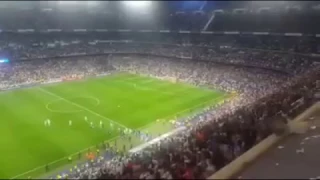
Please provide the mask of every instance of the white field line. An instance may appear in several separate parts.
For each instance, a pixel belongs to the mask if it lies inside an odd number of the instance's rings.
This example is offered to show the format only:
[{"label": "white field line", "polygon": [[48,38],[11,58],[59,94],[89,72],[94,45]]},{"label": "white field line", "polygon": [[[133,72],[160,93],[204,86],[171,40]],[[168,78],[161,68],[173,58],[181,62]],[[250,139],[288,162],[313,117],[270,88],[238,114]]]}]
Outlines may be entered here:
[{"label": "white field line", "polygon": [[[17,179],[15,178],[20,177],[29,173],[45,167],[46,165],[50,166],[49,165],[56,163],[65,159],[70,156],[73,156],[88,149],[89,148],[95,147],[95,145],[90,147],[89,147],[79,151],[75,153],[65,157],[59,159],[45,165],[40,166],[28,171],[21,174],[15,176],[9,179]],[[221,98],[226,96],[219,96],[221,97],[214,98],[207,101],[205,101],[194,106],[190,108],[188,108],[178,112],[171,115],[169,115],[163,118],[157,118],[160,119],[164,119],[171,118],[171,117],[185,112],[190,110],[207,103],[211,101],[213,101]],[[147,124],[136,129],[140,130],[147,129],[147,127],[152,126],[150,125],[156,124],[156,121],[154,121],[152,122]],[[110,142],[114,140],[115,139],[119,138],[121,136],[116,136],[104,142]]]},{"label": "white field line", "polygon": [[80,105],[71,101],[60,96],[56,94],[44,89],[40,87],[38,87],[39,90],[45,93],[60,99],[65,101],[84,110],[101,118],[111,122],[118,125],[119,126],[125,128],[129,128],[113,120],[106,117],[91,110],[86,108],[86,107]]}]

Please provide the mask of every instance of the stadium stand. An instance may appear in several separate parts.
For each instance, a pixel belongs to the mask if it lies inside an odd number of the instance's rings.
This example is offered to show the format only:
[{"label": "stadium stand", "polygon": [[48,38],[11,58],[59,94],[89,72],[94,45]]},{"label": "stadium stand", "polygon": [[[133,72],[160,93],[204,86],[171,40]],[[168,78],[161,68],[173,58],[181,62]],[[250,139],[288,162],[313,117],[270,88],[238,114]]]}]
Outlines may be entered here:
[{"label": "stadium stand", "polygon": [[[157,10],[151,18],[146,14],[139,14],[140,19],[137,23],[127,14],[123,12],[117,15],[117,6],[110,4],[111,13],[101,9],[95,10],[85,7],[68,10],[54,6],[42,5],[31,2],[30,7],[25,8],[2,5],[0,13],[0,56],[10,59],[10,63],[2,63],[0,67],[0,91],[33,86],[54,81],[61,78],[66,80],[110,74],[114,72],[125,71],[134,72],[159,78],[169,77],[198,86],[205,85],[212,86],[227,92],[237,92],[239,96],[218,107],[209,107],[202,113],[191,118],[192,126],[183,125],[183,130],[165,138],[161,138],[161,143],[153,142],[135,149],[134,153],[123,155],[112,153],[112,156],[103,159],[97,158],[92,162],[86,162],[85,166],[77,167],[74,171],[58,173],[48,178],[69,179],[196,179],[208,177],[228,164],[274,132],[281,133],[283,129],[274,126],[280,122],[287,124],[289,119],[306,110],[314,101],[314,95],[318,90],[317,82],[320,76],[320,45],[319,40],[320,34],[320,12],[316,5],[269,8],[247,8],[227,10],[218,10],[187,12],[168,12]],[[161,19],[160,23],[154,23],[153,18]]]}]

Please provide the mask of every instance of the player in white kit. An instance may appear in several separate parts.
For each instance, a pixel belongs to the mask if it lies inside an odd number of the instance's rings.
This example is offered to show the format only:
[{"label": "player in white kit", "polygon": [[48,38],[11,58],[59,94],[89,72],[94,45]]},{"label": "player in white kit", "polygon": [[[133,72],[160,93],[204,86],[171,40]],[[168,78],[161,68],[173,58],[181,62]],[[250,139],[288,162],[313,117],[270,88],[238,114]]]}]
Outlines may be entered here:
[{"label": "player in white kit", "polygon": [[51,126],[51,120],[49,119],[47,119],[47,122],[48,126]]}]

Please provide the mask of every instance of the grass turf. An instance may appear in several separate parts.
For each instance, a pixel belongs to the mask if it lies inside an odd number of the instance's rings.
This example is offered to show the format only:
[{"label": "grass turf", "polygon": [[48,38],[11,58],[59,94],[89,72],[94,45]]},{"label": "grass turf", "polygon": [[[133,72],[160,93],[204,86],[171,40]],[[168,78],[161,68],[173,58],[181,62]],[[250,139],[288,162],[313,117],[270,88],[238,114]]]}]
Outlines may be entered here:
[{"label": "grass turf", "polygon": [[[44,172],[43,165],[48,164],[52,165],[52,169],[67,165],[67,161],[59,161],[70,155],[110,139],[114,139],[120,134],[114,129],[127,127],[133,129],[148,129],[154,133],[163,133],[171,128],[154,123],[158,119],[169,120],[174,117],[184,115],[208,105],[220,102],[225,97],[225,93],[196,87],[181,83],[173,83],[148,77],[124,73],[120,73],[105,77],[79,81],[67,82],[5,92],[0,94],[0,111],[1,115],[0,128],[0,152],[2,156],[0,160],[0,178],[25,178],[29,176],[37,176]],[[43,121],[48,118],[51,120],[51,126],[46,128]],[[89,126],[90,121],[94,123],[95,129]],[[103,128],[98,127],[101,120],[104,124]],[[114,128],[110,128],[110,122],[114,123]],[[84,116],[88,117],[88,122],[84,121]],[[73,121],[69,127],[69,120]]]}]

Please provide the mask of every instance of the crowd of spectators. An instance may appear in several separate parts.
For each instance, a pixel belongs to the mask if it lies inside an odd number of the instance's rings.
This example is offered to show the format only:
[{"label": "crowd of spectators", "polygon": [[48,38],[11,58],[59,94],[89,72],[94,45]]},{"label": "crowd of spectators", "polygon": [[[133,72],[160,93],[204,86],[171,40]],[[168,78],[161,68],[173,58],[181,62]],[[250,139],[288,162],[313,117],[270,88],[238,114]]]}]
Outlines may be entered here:
[{"label": "crowd of spectators", "polygon": [[107,64],[109,62],[101,58],[95,57],[85,57],[79,58],[72,57],[68,58],[64,58],[57,60],[50,59],[42,60],[25,61],[9,63],[10,64],[0,64],[0,89],[9,89],[26,85],[34,85],[43,82],[51,81],[55,79],[65,79],[75,77],[83,77],[94,76],[109,72],[113,68]]},{"label": "crowd of spectators", "polygon": [[[316,90],[316,81],[319,76],[319,68],[310,69],[305,73],[290,78],[285,75],[263,70],[250,70],[240,67],[230,67],[223,65],[217,65],[210,62],[200,62],[181,60],[167,60],[162,58],[148,57],[127,57],[116,55],[108,58],[110,62],[116,69],[121,70],[133,71],[158,77],[169,76],[175,76],[180,80],[199,85],[204,84],[222,88],[227,91],[234,90],[240,91],[240,97],[224,104],[219,107],[209,107],[199,114],[188,118],[188,123],[192,122],[192,126],[187,126],[186,130],[155,145],[138,153],[115,157],[110,161],[100,159],[83,167],[79,167],[76,171],[61,176],[65,178],[114,179],[129,179],[133,178],[148,179],[185,179],[204,178],[220,169],[269,135],[273,132],[283,131],[285,124],[296,115],[309,106],[313,100],[313,94]],[[184,118],[181,123],[186,123]]]},{"label": "crowd of spectators", "polygon": [[[192,37],[184,36],[175,38],[170,35],[164,40],[151,40],[147,38],[137,39],[134,34],[126,36],[127,40],[99,40],[96,38],[102,38],[101,35],[84,35],[72,36],[62,41],[63,37],[51,35],[43,35],[39,37],[34,35],[18,36],[16,37],[12,36],[6,37],[11,40],[9,42],[4,38],[3,42],[0,42],[0,51],[2,55],[6,55],[13,60],[46,58],[59,56],[86,55],[114,53],[125,53],[146,54],[170,57],[175,57],[205,61],[210,61],[228,64],[234,64],[272,69],[292,74],[296,74],[312,67],[315,61],[319,61],[319,57],[313,57],[312,53],[317,53],[319,48],[318,43],[311,40],[297,37],[292,39],[282,38],[277,39],[273,37],[268,38],[263,37],[217,36],[206,41],[204,40],[205,36],[201,35],[195,35]],[[112,34],[106,39],[112,39]],[[274,43],[274,46],[269,45]]]},{"label": "crowd of spectators", "polygon": [[[174,77],[193,84],[200,85],[211,85],[222,90],[230,92],[234,91],[238,91],[242,94],[251,94],[251,97],[263,95],[277,88],[282,83],[287,80],[290,76],[280,73],[276,73],[265,70],[265,71],[258,70],[246,67],[242,67],[226,65],[222,65],[211,62],[203,61],[198,62],[190,60],[174,60],[154,57],[150,58],[142,56],[126,59],[127,58],[118,59],[116,54],[115,57],[116,61],[111,61],[114,67],[116,67],[122,70],[131,71],[137,71],[141,73],[158,77]],[[251,93],[257,89],[257,93]]]},{"label": "crowd of spectators", "polygon": [[[114,71],[132,71],[157,77],[174,77],[179,81],[185,81],[199,86],[203,85],[216,88],[230,92],[237,92],[238,97],[230,100],[218,107],[208,107],[202,112],[186,119],[177,120],[187,128],[185,131],[138,153],[123,156],[117,155],[111,160],[102,159],[98,157],[95,161],[66,174],[62,174],[61,178],[90,179],[102,179],[107,178],[124,179],[129,178],[152,179],[183,179],[204,178],[218,170],[262,140],[276,129],[279,129],[279,122],[285,123],[312,103],[312,96],[316,88],[316,81],[320,76],[316,57],[311,57],[307,47],[300,50],[307,49],[303,54],[289,52],[291,46],[286,48],[282,46],[275,49],[280,51],[259,50],[250,49],[251,44],[247,42],[246,48],[241,48],[241,41],[228,36],[215,43],[199,43],[185,40],[181,42],[170,39],[171,43],[161,42],[120,41],[114,42],[93,40],[92,38],[63,41],[47,37],[36,40],[27,37],[11,42],[6,41],[0,42],[1,51],[6,53],[13,58],[13,62],[0,64],[0,88],[5,89],[28,84],[34,85],[40,82],[46,82],[56,78],[72,77],[77,76],[83,77],[104,74]],[[220,43],[225,38],[231,38],[231,43]],[[257,46],[263,48],[265,45]]]}]

